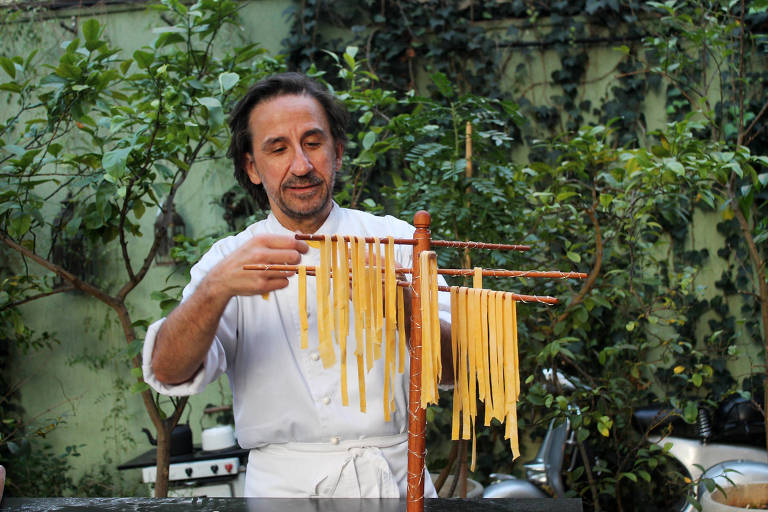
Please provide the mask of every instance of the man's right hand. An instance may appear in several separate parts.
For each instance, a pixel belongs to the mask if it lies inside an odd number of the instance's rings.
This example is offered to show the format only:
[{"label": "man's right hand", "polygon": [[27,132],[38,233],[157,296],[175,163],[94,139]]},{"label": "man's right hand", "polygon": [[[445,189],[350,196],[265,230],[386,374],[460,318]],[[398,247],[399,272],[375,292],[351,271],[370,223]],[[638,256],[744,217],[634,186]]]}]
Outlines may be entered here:
[{"label": "man's right hand", "polygon": [[227,301],[235,296],[246,296],[266,293],[288,286],[288,277],[296,272],[276,271],[265,271],[243,270],[243,266],[248,264],[281,265],[298,265],[301,260],[301,255],[306,253],[309,247],[306,242],[298,240],[290,236],[274,235],[257,235],[214,267],[205,278],[201,284],[209,288],[211,293],[225,297]]},{"label": "man's right hand", "polygon": [[249,264],[263,264],[267,265],[288,264],[295,265],[300,263],[302,254],[307,252],[309,245],[290,236],[276,235],[257,235],[225,258],[210,270],[190,296],[173,310],[162,325],[155,340],[152,358],[152,367],[157,379],[165,384],[176,384],[185,382],[192,378],[202,365],[213,340],[221,317],[230,299],[236,296],[248,296],[267,293],[288,286],[288,277],[294,272],[244,270],[243,266]]}]

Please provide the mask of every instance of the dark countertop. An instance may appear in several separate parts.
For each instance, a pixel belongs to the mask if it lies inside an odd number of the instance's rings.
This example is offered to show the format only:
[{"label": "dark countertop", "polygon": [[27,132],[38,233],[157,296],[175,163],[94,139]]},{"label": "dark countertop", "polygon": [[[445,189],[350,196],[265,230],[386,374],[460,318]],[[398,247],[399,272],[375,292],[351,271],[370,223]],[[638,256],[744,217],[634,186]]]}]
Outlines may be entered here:
[{"label": "dark countertop", "polygon": [[[327,499],[259,498],[16,498],[5,497],[0,504],[0,512],[84,511],[89,510],[147,512],[161,511],[264,512],[401,512],[406,509],[406,499]],[[426,499],[424,510],[428,512],[470,512],[489,511],[514,512],[582,512],[581,499]]]}]

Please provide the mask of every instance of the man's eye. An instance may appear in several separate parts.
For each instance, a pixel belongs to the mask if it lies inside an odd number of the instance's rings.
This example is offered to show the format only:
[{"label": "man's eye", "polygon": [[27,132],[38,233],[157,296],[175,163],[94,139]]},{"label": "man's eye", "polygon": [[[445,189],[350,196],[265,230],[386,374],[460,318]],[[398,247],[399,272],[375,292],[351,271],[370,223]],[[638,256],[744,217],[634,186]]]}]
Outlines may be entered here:
[{"label": "man's eye", "polygon": [[321,146],[321,143],[319,142],[307,142],[306,145],[311,148],[316,148]]},{"label": "man's eye", "polygon": [[272,153],[275,154],[283,152],[285,149],[285,147],[275,147],[277,148],[273,148]]}]

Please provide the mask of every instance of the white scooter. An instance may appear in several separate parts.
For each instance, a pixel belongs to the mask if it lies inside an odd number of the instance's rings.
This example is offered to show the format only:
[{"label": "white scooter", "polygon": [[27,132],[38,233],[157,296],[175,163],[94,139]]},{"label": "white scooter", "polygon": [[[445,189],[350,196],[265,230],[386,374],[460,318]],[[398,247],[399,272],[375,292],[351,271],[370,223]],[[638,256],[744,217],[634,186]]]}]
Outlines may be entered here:
[{"label": "white scooter", "polygon": [[[644,432],[665,431],[665,427],[671,426],[671,436],[649,436],[650,441],[662,447],[670,443],[669,455],[688,473],[687,477],[693,482],[697,481],[707,469],[713,468],[704,476],[709,479],[725,461],[756,461],[764,464],[742,467],[765,473],[768,456],[764,443],[765,439],[763,417],[750,401],[735,395],[723,401],[712,418],[708,409],[701,407],[697,423],[693,428],[684,422],[680,414],[669,408],[654,406],[635,411],[634,416],[637,428]],[[552,419],[535,459],[524,464],[526,479],[522,480],[506,474],[490,474],[496,481],[484,488],[483,498],[523,498],[566,497],[566,490],[563,475],[565,471],[571,471],[578,457],[571,456],[571,467],[564,468],[565,456],[575,455],[576,448],[575,435],[568,421],[557,423]],[[682,495],[679,510],[689,512],[695,510],[694,506]],[[574,385],[558,372],[557,377],[563,389],[573,389]],[[698,493],[704,488],[700,484]]]}]

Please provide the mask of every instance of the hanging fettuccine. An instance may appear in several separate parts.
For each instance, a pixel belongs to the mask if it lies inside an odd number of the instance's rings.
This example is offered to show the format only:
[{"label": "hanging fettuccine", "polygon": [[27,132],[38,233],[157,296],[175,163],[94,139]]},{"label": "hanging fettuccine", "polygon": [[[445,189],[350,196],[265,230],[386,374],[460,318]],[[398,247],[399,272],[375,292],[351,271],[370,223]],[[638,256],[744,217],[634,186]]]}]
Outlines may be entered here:
[{"label": "hanging fettuccine", "polygon": [[[396,278],[393,239],[367,241],[361,237],[350,237],[349,246],[340,235],[333,242],[327,234],[319,244],[320,262],[316,270],[317,282],[319,352],[325,368],[335,364],[334,340],[340,346],[342,403],[348,406],[347,345],[350,300],[354,317],[355,355],[361,411],[366,411],[365,375],[377,360],[384,358],[383,412],[387,422],[395,408],[393,393],[394,371],[404,372],[406,354],[404,293]],[[473,439],[472,470],[475,464],[476,443],[474,429],[479,400],[485,404],[484,424],[488,426],[493,418],[506,424],[505,438],[509,439],[514,457],[519,456],[516,407],[520,391],[516,306],[513,294],[483,289],[482,269],[474,268],[473,288],[451,287],[451,341],[454,388],[452,439]],[[421,408],[438,401],[438,386],[442,370],[440,332],[438,309],[437,257],[433,251],[422,251],[417,263],[419,270],[418,290],[421,307]],[[306,267],[299,266],[299,300],[302,349],[307,346],[306,293]]]}]

